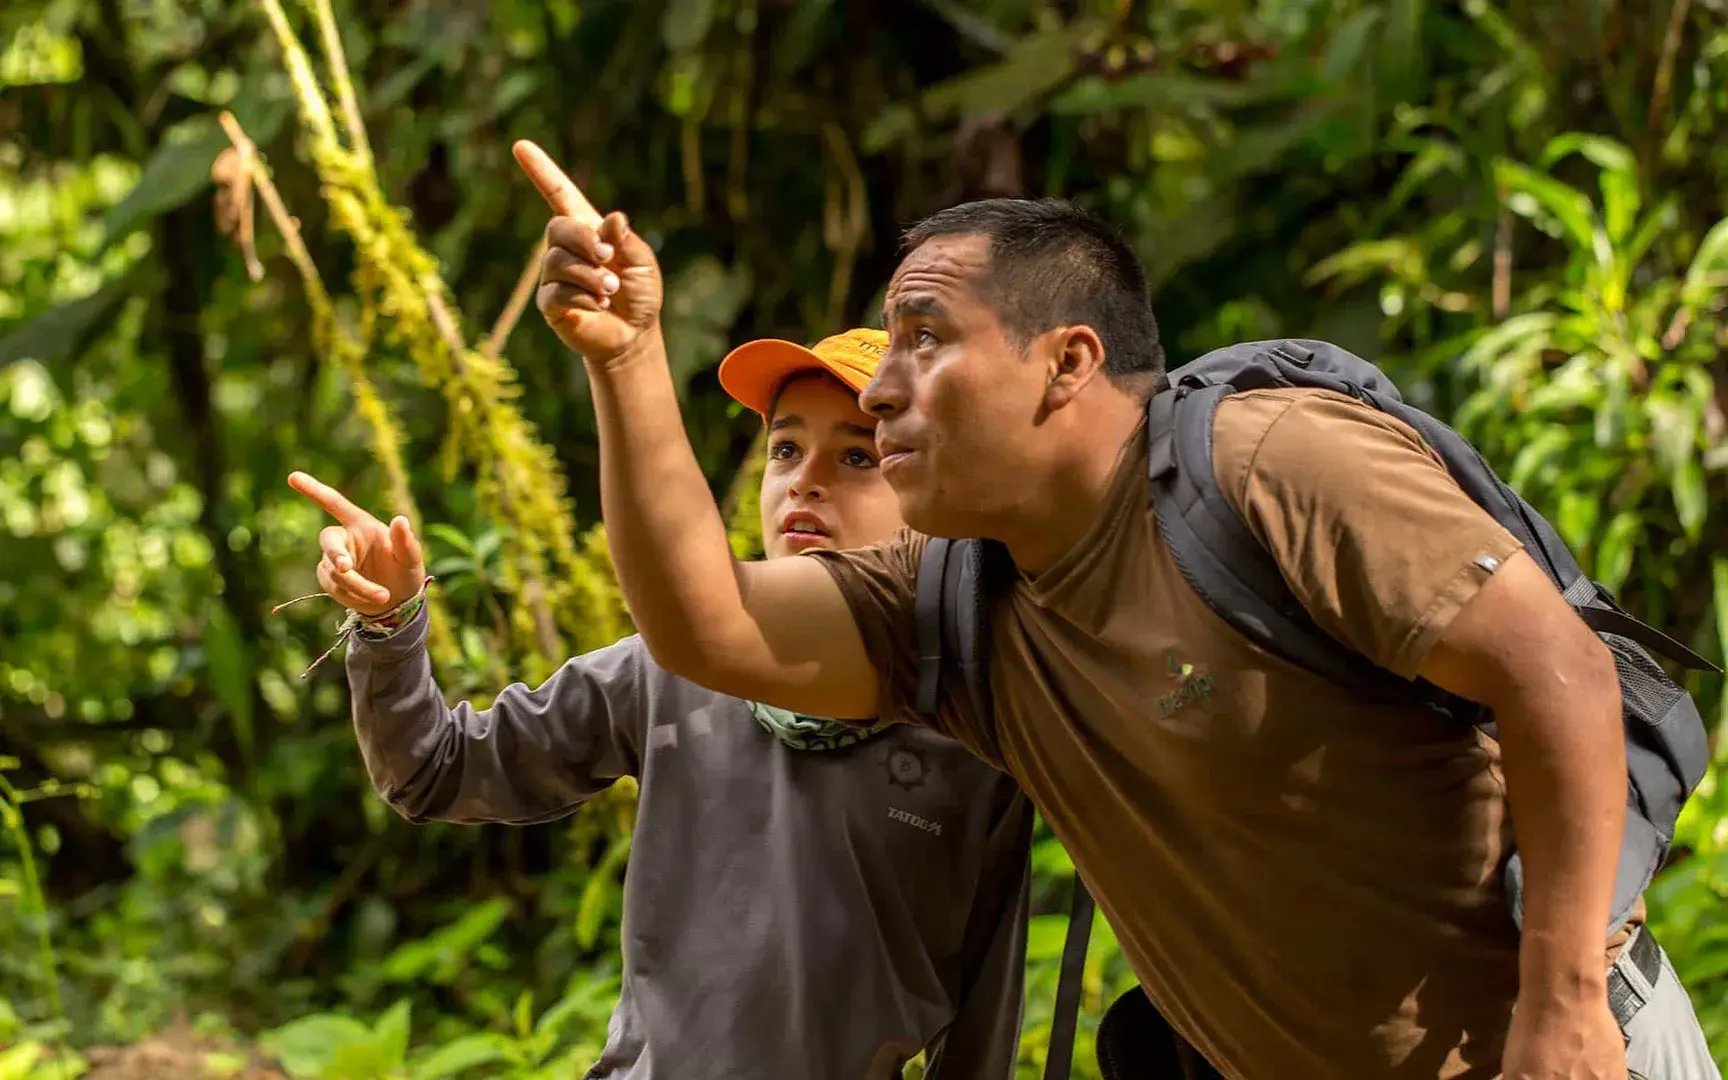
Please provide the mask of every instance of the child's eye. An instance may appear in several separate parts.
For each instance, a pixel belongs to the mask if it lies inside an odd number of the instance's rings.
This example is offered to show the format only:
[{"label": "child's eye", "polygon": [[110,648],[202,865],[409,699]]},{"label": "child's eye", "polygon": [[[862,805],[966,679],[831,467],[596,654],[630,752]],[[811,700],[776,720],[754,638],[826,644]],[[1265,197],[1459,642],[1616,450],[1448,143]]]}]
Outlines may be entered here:
[{"label": "child's eye", "polygon": [[771,460],[789,460],[797,455],[798,449],[796,442],[788,440],[779,440],[770,445],[769,456]]},{"label": "child's eye", "polygon": [[876,467],[877,463],[873,455],[866,451],[853,447],[844,453],[843,460],[848,466],[867,469]]}]

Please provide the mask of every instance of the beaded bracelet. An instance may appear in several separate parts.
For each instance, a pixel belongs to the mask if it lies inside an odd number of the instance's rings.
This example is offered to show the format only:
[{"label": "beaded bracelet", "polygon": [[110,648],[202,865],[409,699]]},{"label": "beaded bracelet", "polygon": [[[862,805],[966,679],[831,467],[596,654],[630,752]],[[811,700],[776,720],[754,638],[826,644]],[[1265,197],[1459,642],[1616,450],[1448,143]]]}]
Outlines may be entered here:
[{"label": "beaded bracelet", "polygon": [[[385,636],[396,631],[417,613],[424,600],[427,589],[436,580],[435,576],[427,573],[415,595],[408,598],[389,611],[375,615],[364,615],[350,608],[338,626],[337,637],[326,651],[314,660],[301,674],[300,678],[305,679],[352,636],[357,632],[365,632],[370,636]],[[271,613],[276,614],[295,603],[320,597],[329,597],[328,593],[320,592],[294,598],[274,607]]]}]

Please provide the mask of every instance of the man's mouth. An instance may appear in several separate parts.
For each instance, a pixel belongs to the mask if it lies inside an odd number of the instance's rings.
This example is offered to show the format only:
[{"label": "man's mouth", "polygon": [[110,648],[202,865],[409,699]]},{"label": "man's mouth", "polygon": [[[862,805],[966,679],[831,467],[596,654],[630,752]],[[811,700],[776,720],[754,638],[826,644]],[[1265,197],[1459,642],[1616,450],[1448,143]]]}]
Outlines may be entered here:
[{"label": "man's mouth", "polygon": [[878,436],[878,451],[882,455],[879,462],[879,468],[888,469],[910,457],[914,451],[911,447],[888,438]]}]

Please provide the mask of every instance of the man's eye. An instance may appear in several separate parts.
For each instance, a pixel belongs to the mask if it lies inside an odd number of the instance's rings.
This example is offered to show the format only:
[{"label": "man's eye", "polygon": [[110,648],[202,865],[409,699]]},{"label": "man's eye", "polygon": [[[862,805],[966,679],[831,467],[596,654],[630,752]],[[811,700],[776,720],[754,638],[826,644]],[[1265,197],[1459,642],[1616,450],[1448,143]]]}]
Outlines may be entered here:
[{"label": "man's eye", "polygon": [[797,445],[793,442],[784,440],[773,443],[769,449],[769,457],[773,460],[789,460],[797,455]]},{"label": "man's eye", "polygon": [[928,328],[921,327],[915,333],[915,343],[917,347],[930,347],[938,344],[938,339],[934,333]]},{"label": "man's eye", "polygon": [[876,459],[869,453],[861,449],[853,448],[847,451],[843,457],[844,463],[851,467],[867,469],[876,467]]}]

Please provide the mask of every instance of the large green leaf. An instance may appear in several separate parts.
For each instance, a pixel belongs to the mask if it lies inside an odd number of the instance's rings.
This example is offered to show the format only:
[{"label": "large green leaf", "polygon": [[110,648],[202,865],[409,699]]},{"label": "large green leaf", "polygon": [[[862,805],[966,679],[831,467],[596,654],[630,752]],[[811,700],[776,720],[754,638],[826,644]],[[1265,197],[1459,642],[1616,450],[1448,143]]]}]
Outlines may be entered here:
[{"label": "large green leaf", "polygon": [[1377,5],[1362,7],[1345,18],[1341,24],[1332,29],[1331,38],[1320,64],[1321,75],[1330,82],[1339,82],[1360,69],[1375,31],[1382,24],[1383,12]]},{"label": "large green leaf", "polygon": [[1596,558],[1596,579],[1611,591],[1618,591],[1630,573],[1635,546],[1643,534],[1643,519],[1635,511],[1620,511],[1610,522],[1604,533]]},{"label": "large green leaf", "polygon": [[1701,242],[1686,273],[1683,288],[1683,297],[1688,304],[1695,306],[1702,304],[1718,290],[1728,286],[1728,218],[1719,221],[1710,229]]},{"label": "large green leaf", "polygon": [[1696,540],[1701,533],[1707,514],[1707,499],[1705,475],[1700,461],[1694,458],[1685,461],[1672,475],[1671,486],[1676,508],[1681,526],[1689,539]]},{"label": "large green leaf", "polygon": [[1650,420],[1650,440],[1658,465],[1666,472],[1672,473],[1697,456],[1697,435],[1701,422],[1700,403],[1692,398],[1669,392],[1653,394],[1644,404]]},{"label": "large green leaf", "polygon": [[605,915],[609,913],[613,898],[617,891],[617,876],[627,858],[632,842],[628,833],[615,837],[603,857],[588,873],[581,895],[574,925],[574,933],[577,943],[585,949],[591,949],[597,944]]},{"label": "large green leaf", "polygon": [[1631,150],[1618,141],[1603,136],[1568,132],[1549,141],[1542,158],[1544,166],[1551,166],[1567,155],[1577,153],[1593,163],[1601,170],[1599,181],[1603,195],[1604,222],[1610,239],[1617,243],[1623,240],[1631,230],[1641,205],[1637,162]]},{"label": "large green leaf", "polygon": [[446,1080],[473,1069],[505,1060],[508,1056],[504,1037],[491,1033],[481,1033],[462,1036],[441,1045],[421,1060],[410,1072],[414,1080]]},{"label": "large green leaf", "polygon": [[[211,168],[219,151],[231,144],[212,112],[187,119],[167,132],[146,163],[133,190],[103,217],[103,248],[139,228],[147,227],[157,216],[181,206],[211,186]],[[262,146],[272,140],[291,111],[291,104],[280,96],[279,80],[267,63],[260,63],[248,74],[236,94],[231,109],[251,139]]]},{"label": "large green leaf", "polygon": [[1574,437],[1570,430],[1561,426],[1549,426],[1541,429],[1538,434],[1520,449],[1506,478],[1509,485],[1520,492],[1526,492],[1544,469],[1563,455],[1573,445]]},{"label": "large green leaf", "polygon": [[235,728],[239,744],[249,756],[254,747],[254,667],[250,648],[221,604],[214,604],[204,628],[203,639],[206,674],[211,687]]},{"label": "large green leaf", "polygon": [[715,0],[670,0],[662,14],[662,35],[667,48],[675,52],[687,51],[699,45],[707,34],[713,21]]},{"label": "large green leaf", "polygon": [[161,278],[154,262],[145,261],[138,264],[123,276],[80,298],[62,303],[37,314],[0,340],[0,366],[22,359],[33,359],[49,365],[64,358],[76,356],[95,338],[111,325],[118,305],[130,296],[149,292]]},{"label": "large green leaf", "polygon": [[1557,222],[1566,238],[1581,251],[1594,251],[1594,224],[1590,201],[1583,193],[1547,175],[1515,161],[1501,160],[1494,164],[1495,183],[1509,196],[1507,204],[1510,209],[1542,225],[1546,219]]},{"label": "large green leaf", "polygon": [[428,937],[399,946],[379,964],[379,975],[387,982],[412,982],[423,978],[436,983],[445,984],[453,980],[466,964],[473,951],[496,931],[510,910],[510,901],[495,897],[470,908],[458,920]]},{"label": "large green leaf", "polygon": [[935,117],[956,114],[967,116],[994,114],[1009,115],[1063,83],[1073,74],[1078,47],[1091,31],[1089,24],[1079,22],[1059,29],[1037,33],[1017,43],[1009,55],[996,64],[974,70],[929,89],[922,99],[924,109]]},{"label": "large green leaf", "polygon": [[[1711,563],[1713,593],[1719,655],[1719,659],[1728,667],[1728,557],[1715,557]],[[1718,754],[1728,750],[1720,740],[1721,733],[1728,730],[1728,688],[1721,694],[1720,716],[1718,722]]]},{"label": "large green leaf", "polygon": [[133,190],[104,217],[104,247],[145,225],[159,215],[182,205],[210,185],[212,166],[219,152],[231,143],[213,116],[206,114],[191,119],[171,131],[148,160]]},{"label": "large green leaf", "polygon": [[1318,283],[1334,277],[1342,278],[1346,285],[1360,282],[1374,272],[1383,272],[1407,281],[1425,279],[1424,254],[1420,242],[1414,238],[1401,236],[1356,243],[1316,263],[1304,276],[1304,281]]},{"label": "large green leaf", "polygon": [[1173,111],[1236,108],[1284,99],[1290,96],[1291,88],[1286,81],[1263,78],[1240,81],[1173,73],[1147,73],[1113,81],[1091,76],[1077,80],[1054,98],[1050,107],[1052,113],[1060,115],[1082,115],[1128,108],[1149,108]]},{"label": "large green leaf", "polygon": [[339,1048],[354,1044],[369,1044],[372,1040],[372,1032],[358,1019],[334,1014],[315,1014],[292,1022],[265,1034],[259,1044],[268,1052],[280,1060],[284,1069],[294,1078],[312,1078],[320,1076]]},{"label": "large green leaf", "polygon": [[586,1020],[604,1025],[612,1010],[619,983],[617,977],[594,974],[585,981],[572,985],[561,999],[542,1013],[533,1026],[533,1040],[542,1057],[548,1053],[580,1023]]},{"label": "large green leaf", "polygon": [[403,998],[390,1007],[378,1020],[374,1029],[374,1036],[386,1060],[390,1062],[392,1068],[398,1067],[405,1061],[410,1036],[411,1002]]}]

